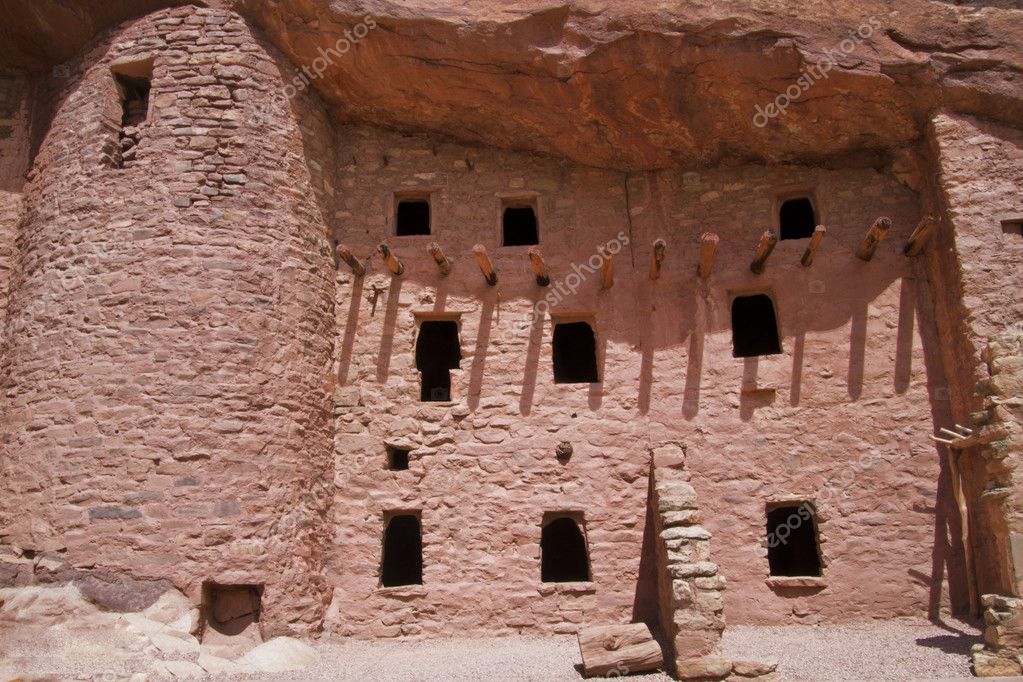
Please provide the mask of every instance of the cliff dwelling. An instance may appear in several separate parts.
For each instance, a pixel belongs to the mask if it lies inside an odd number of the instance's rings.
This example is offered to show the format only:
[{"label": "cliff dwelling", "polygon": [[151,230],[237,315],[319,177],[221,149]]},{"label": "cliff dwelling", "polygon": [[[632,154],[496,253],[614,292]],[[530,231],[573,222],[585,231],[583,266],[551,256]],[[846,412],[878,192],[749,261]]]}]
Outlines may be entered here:
[{"label": "cliff dwelling", "polygon": [[[647,680],[804,680],[942,678],[1023,675],[1023,304],[1016,294],[1023,248],[1023,9],[1015,0],[806,2],[492,2],[304,0],[42,0],[0,3],[0,679],[172,679],[290,674],[316,679],[571,679],[631,675]],[[444,661],[429,670],[403,669],[406,659]]]}]

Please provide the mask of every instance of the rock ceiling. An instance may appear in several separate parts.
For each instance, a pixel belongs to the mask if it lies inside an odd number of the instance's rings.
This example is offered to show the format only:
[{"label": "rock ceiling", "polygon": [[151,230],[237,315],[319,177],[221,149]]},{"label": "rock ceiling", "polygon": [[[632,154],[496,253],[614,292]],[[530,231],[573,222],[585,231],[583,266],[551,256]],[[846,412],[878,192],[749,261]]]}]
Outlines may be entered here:
[{"label": "rock ceiling", "polygon": [[[627,170],[683,165],[745,162],[874,162],[889,151],[918,140],[932,111],[943,108],[1023,126],[1023,12],[1020,0],[979,1],[960,5],[938,0],[853,0],[843,3],[785,0],[610,0],[544,1],[210,0],[242,13],[297,66],[310,65],[366,16],[375,27],[341,58],[332,58],[312,84],[341,120],[435,134],[458,141],[557,155],[591,165]],[[35,0],[0,4],[0,69],[39,72],[71,57],[94,37],[121,21],[176,2],[164,0]],[[796,95],[784,114],[753,119],[787,89]]]}]

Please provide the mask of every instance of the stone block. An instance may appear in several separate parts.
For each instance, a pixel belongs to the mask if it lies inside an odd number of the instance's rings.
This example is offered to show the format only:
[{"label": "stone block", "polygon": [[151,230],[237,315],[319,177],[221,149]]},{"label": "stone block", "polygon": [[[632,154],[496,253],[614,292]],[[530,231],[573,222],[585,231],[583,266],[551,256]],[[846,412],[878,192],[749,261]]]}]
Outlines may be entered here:
[{"label": "stone block", "polygon": [[679,661],[676,665],[677,678],[684,680],[704,680],[723,679],[731,673],[733,664],[730,660],[718,657],[707,656],[707,657],[684,659]]}]

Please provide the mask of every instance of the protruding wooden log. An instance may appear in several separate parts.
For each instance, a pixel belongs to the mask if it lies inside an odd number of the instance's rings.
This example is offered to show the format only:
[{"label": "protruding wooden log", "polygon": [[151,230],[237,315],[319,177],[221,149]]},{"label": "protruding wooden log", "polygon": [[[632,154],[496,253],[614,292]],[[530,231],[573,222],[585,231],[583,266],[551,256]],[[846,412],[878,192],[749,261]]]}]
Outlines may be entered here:
[{"label": "protruding wooden log", "polygon": [[600,283],[601,289],[606,290],[612,288],[614,281],[614,276],[613,255],[602,247],[599,252],[601,258],[600,275]]},{"label": "protruding wooden log", "polygon": [[435,242],[431,242],[427,248],[428,253],[433,257],[440,271],[442,276],[447,276],[450,271],[450,261],[444,254],[440,246]]},{"label": "protruding wooden log", "polygon": [[705,279],[709,277],[712,271],[713,262],[720,237],[713,233],[707,232],[701,235],[701,247],[698,268],[698,274],[700,278]]},{"label": "protruding wooden log", "polygon": [[778,242],[778,235],[773,231],[769,230],[764,232],[760,240],[754,259],[751,263],[750,270],[756,274],[760,274],[764,271],[767,260]]},{"label": "protruding wooden log", "polygon": [[538,285],[545,287],[550,285],[550,277],[541,252],[537,246],[531,246],[528,250],[528,256]]},{"label": "protruding wooden log", "polygon": [[663,239],[657,239],[653,245],[653,249],[650,273],[650,278],[655,280],[660,278],[662,264],[665,256],[666,244]]},{"label": "protruding wooden log", "polygon": [[821,242],[827,231],[826,227],[822,225],[817,225],[811,237],[810,241],[801,259],[802,266],[809,267],[812,265],[816,252]]},{"label": "protruding wooden log", "polygon": [[904,255],[912,257],[921,253],[929,240],[937,230],[939,223],[938,219],[932,215],[925,215],[921,220],[910,237],[904,249]]},{"label": "protruding wooden log", "polygon": [[497,285],[497,275],[494,269],[493,265],[485,248],[482,244],[476,244],[473,248],[474,255],[487,283],[491,286]]},{"label": "protruding wooden log", "polygon": [[585,676],[627,675],[638,672],[654,670],[663,666],[664,662],[660,646],[653,637],[647,625],[642,622],[624,625],[594,626],[580,629],[577,635]]},{"label": "protruding wooden log", "polygon": [[865,261],[871,260],[879,244],[892,225],[892,220],[887,217],[879,217],[872,225],[856,253],[857,257]]},{"label": "protruding wooden log", "polygon": [[338,258],[349,266],[355,275],[360,277],[365,274],[365,267],[352,253],[345,245],[338,245],[336,248],[336,254]]},{"label": "protruding wooden log", "polygon": [[404,266],[394,255],[386,243],[381,243],[378,247],[378,251],[387,266],[395,276],[401,276],[404,272]]}]

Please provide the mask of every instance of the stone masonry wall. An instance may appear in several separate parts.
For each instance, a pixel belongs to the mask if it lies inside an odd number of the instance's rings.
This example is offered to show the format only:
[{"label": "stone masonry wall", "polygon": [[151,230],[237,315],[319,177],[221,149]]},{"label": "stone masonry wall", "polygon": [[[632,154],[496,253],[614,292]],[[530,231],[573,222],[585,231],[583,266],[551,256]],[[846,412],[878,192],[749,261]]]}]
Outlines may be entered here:
[{"label": "stone masonry wall", "polygon": [[2,327],[5,314],[16,230],[22,215],[22,190],[28,159],[29,117],[28,113],[29,91],[28,78],[0,75],[0,329]]},{"label": "stone masonry wall", "polygon": [[1020,673],[1019,653],[1023,653],[1023,606],[1017,597],[1023,595],[1023,494],[1021,490],[1021,457],[1023,446],[1023,305],[1014,294],[1023,252],[1023,235],[1020,228],[1002,221],[1013,221],[1023,228],[1023,201],[1019,198],[1023,179],[1023,136],[1021,132],[967,118],[939,114],[932,122],[940,169],[940,184],[954,233],[948,252],[957,267],[941,269],[956,280],[966,311],[964,332],[973,352],[964,365],[972,370],[970,415],[958,415],[975,429],[975,435],[959,449],[963,468],[974,476],[970,499],[974,555],[977,562],[980,589],[985,595],[986,642],[996,655],[981,652],[974,658],[978,675],[1008,675]]},{"label": "stone masonry wall", "polygon": [[[718,566],[711,561],[710,533],[700,525],[703,517],[698,507],[696,494],[684,471],[684,454],[679,444],[661,444],[651,451],[651,501],[655,514],[654,530],[657,539],[659,598],[661,609],[660,622],[669,642],[675,671],[683,671],[694,661],[717,653],[721,635],[725,625],[722,593],[726,580],[718,574]],[[730,663],[725,670],[711,671],[722,677],[732,669]]]},{"label": "stone masonry wall", "polygon": [[[932,393],[928,392],[925,350],[936,342],[926,285],[900,250],[920,216],[916,193],[889,174],[870,170],[747,167],[625,175],[533,156],[477,149],[358,127],[341,128],[337,235],[368,267],[361,279],[341,263],[337,281],[338,340],[336,548],[326,570],[335,595],[326,624],[337,631],[364,637],[463,631],[573,631],[583,622],[627,622],[644,610],[641,571],[650,443],[685,441],[689,472],[715,540],[715,561],[729,582],[724,605],[731,622],[777,623],[855,620],[920,614],[963,601],[964,585],[957,543],[934,545],[935,529],[957,524],[953,508],[938,488],[943,470],[932,442]],[[814,586],[768,585],[765,526],[767,504],[792,498],[813,501],[820,520],[826,576]],[[596,327],[600,383],[590,385],[552,383],[550,317],[522,326],[536,300],[559,290],[552,312],[561,320],[590,320]],[[761,277],[748,269],[760,233],[776,224],[777,196],[812,190],[828,234],[811,269],[798,265],[806,241],[781,241]],[[413,357],[418,319],[458,318],[462,367],[453,371],[451,404],[421,403]],[[539,582],[540,532],[545,513],[570,512],[586,526],[593,582],[558,586]],[[424,585],[414,588],[379,588],[380,544],[386,515],[393,511],[421,512],[424,536]],[[773,295],[783,339],[783,354],[746,360],[732,358],[729,309],[731,294],[762,291]],[[540,217],[540,243],[554,282],[548,290],[536,285],[523,247],[499,247],[500,205],[508,197],[536,196]],[[434,232],[428,237],[392,237],[395,191],[431,192]],[[612,289],[601,293],[597,275],[567,276],[615,238],[621,242]],[[870,223],[881,214],[892,216],[895,225],[870,264],[853,256]],[[712,277],[705,284],[695,277],[699,234],[708,229],[721,237]],[[487,287],[470,252],[476,242],[486,245],[498,272],[498,286]],[[406,267],[403,277],[392,277],[373,251],[385,239]],[[654,283],[648,276],[652,242],[659,237],[668,243],[662,277]],[[387,444],[413,449],[409,471],[386,470]],[[453,262],[450,276],[441,277],[425,246],[436,240]],[[554,449],[562,441],[573,444],[573,457],[560,463]]]},{"label": "stone masonry wall", "polygon": [[[318,627],[327,600],[320,575],[328,500],[311,487],[329,466],[333,275],[326,216],[330,215],[332,132],[320,105],[301,96],[289,101],[278,94],[293,74],[237,15],[224,11],[181,6],[119,27],[39,85],[36,153],[26,192],[27,216],[18,237],[11,299],[0,360],[0,475],[5,493],[0,501],[0,552],[15,568],[0,560],[4,581],[28,582],[102,571],[110,585],[109,607],[135,606],[138,580],[168,579],[198,603],[203,581],[262,585],[265,634]],[[135,161],[120,169],[113,164],[121,113],[111,68],[153,59],[148,121],[141,125]],[[17,558],[26,551],[49,558],[50,576],[19,572]]]},{"label": "stone masonry wall", "polygon": [[[0,579],[21,583],[100,572],[113,587],[112,605],[138,602],[137,581],[170,580],[197,601],[203,581],[262,584],[266,632],[328,630],[363,637],[473,632],[574,632],[582,623],[639,620],[650,615],[649,451],[654,442],[685,442],[689,475],[715,539],[715,561],[730,584],[723,601],[732,623],[820,622],[920,614],[965,605],[962,561],[941,453],[927,440],[947,395],[929,271],[901,251],[921,212],[919,195],[890,169],[745,166],[622,174],[544,157],[472,148],[368,128],[335,125],[313,96],[281,97],[295,71],[231,12],[182,6],[121,26],[33,88],[33,157],[21,220],[0,222],[0,274],[4,231],[17,224],[0,361],[0,487],[15,494],[0,497]],[[767,580],[765,521],[767,504],[806,499],[817,509],[825,573],[801,586]],[[421,403],[413,358],[417,323],[427,319],[458,319],[462,358],[449,403]],[[779,199],[810,192],[828,232],[812,269],[798,265],[806,241],[781,241],[761,276],[748,269],[760,233],[776,225]],[[534,304],[549,295],[556,321],[590,321],[597,335],[599,383],[554,384],[551,365],[552,318],[528,319]],[[424,585],[405,588],[379,587],[381,536],[389,513],[419,513],[424,533]],[[551,514],[574,517],[586,537],[593,579],[584,583],[540,583],[540,531]],[[732,358],[729,309],[734,294],[768,293],[777,308],[783,353],[759,358]],[[119,108],[112,71],[153,59],[150,111],[131,162],[117,169]],[[523,247],[499,247],[501,200],[535,199],[552,288],[537,287]],[[392,237],[395,191],[430,193],[435,233],[428,237]],[[895,224],[870,264],[853,256],[869,224],[883,214]],[[615,244],[615,285],[605,292],[587,266],[605,244]],[[700,233],[720,235],[713,276],[703,282],[695,274]],[[365,278],[331,262],[332,236],[367,263]],[[470,252],[477,241],[490,249],[499,285],[487,287]],[[394,278],[372,252],[385,239],[407,267]],[[651,244],[662,237],[668,246],[661,278],[649,279]],[[386,470],[386,446],[413,450],[408,471]],[[424,248],[437,240],[454,262],[443,278]],[[979,270],[965,302],[996,300]],[[1000,349],[1017,342],[1003,335],[982,360],[1001,373]],[[571,457],[555,457],[561,443],[572,444]],[[950,182],[948,193],[973,191]]]}]

